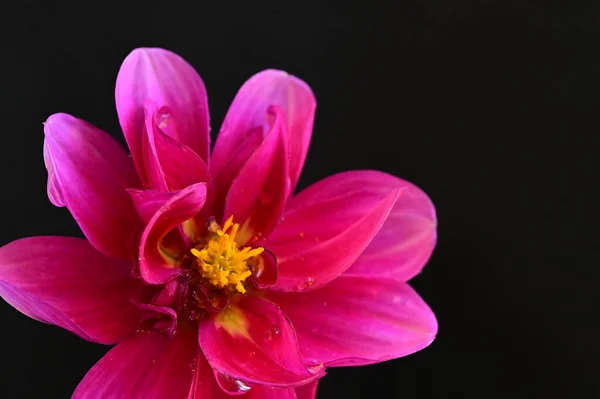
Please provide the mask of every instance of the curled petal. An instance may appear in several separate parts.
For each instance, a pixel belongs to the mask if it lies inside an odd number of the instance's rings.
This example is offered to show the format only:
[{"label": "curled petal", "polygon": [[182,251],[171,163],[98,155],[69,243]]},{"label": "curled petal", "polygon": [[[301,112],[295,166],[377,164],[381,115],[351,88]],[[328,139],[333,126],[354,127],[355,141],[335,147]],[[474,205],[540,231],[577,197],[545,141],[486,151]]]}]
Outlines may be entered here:
[{"label": "curled petal", "polygon": [[128,189],[127,191],[131,197],[137,213],[144,224],[147,224],[157,211],[169,200],[176,194],[176,193],[153,190],[146,190]]},{"label": "curled petal", "polygon": [[182,271],[178,265],[178,252],[182,250],[183,244],[173,251],[168,245],[165,236],[183,223],[193,218],[203,207],[206,197],[206,186],[202,183],[198,183],[178,192],[157,211],[148,223],[141,237],[139,260],[140,273],[145,281],[152,284],[166,283],[169,279]]},{"label": "curled petal", "polygon": [[307,383],[323,375],[322,367],[307,367],[300,356],[293,327],[280,309],[272,303],[263,299],[248,295],[240,296],[238,303],[231,304],[213,318],[201,322],[199,328],[199,340],[202,350],[215,371],[250,384],[255,383],[276,386],[295,386]]},{"label": "curled petal", "polygon": [[[231,154],[229,154],[229,158],[225,164],[216,172],[212,172],[214,177],[213,179],[215,187],[216,197],[222,200],[216,204],[220,205],[215,210],[215,214],[220,216],[224,205],[223,201],[233,181],[238,175],[243,166],[254,152],[261,144],[263,140],[263,136],[262,127],[251,130],[245,139],[243,144]],[[213,164],[211,162],[211,171]]]},{"label": "curled petal", "polygon": [[278,223],[284,207],[289,190],[288,167],[288,144],[283,115],[280,109],[274,107],[269,109],[269,114],[273,120],[271,130],[261,145],[248,160],[231,186],[227,194],[224,213],[225,217],[234,216],[235,220],[240,221],[242,227],[237,237],[240,245],[255,242],[262,237],[266,237]]},{"label": "curled petal", "polygon": [[139,183],[133,164],[124,149],[106,133],[81,120],[66,114],[53,114],[45,123],[44,157],[48,172],[48,191],[50,199],[56,206],[66,206],[72,214],[86,236],[95,248],[109,256],[127,259],[131,259],[134,252],[134,242],[139,236],[141,226],[132,202],[124,189],[138,187]]},{"label": "curled petal", "polygon": [[146,135],[142,141],[142,154],[146,179],[150,188],[165,191],[173,191],[182,189],[192,184],[204,182],[210,186],[211,179],[209,170],[204,160],[190,148],[163,132],[171,125],[176,124],[170,110],[165,107],[158,109],[155,103],[147,102],[145,106],[146,123],[145,128]]},{"label": "curled petal", "polygon": [[307,361],[324,363],[328,366],[350,366],[371,364],[408,355],[424,348],[433,341],[437,332],[437,321],[432,311],[413,289],[405,283],[396,280],[370,277],[347,276],[343,275],[320,289],[304,293],[269,292],[268,298],[278,304],[291,320],[297,332],[302,355]]},{"label": "curled petal", "polygon": [[278,271],[277,260],[274,254],[267,249],[253,261],[251,265],[252,274],[250,280],[253,284],[255,286],[260,289],[264,289],[272,286],[276,283]]},{"label": "curled petal", "polygon": [[142,325],[146,325],[155,330],[167,333],[171,336],[175,335],[177,328],[177,312],[172,308],[164,306],[159,306],[143,303],[139,303],[138,306],[144,313]]},{"label": "curled petal", "polygon": [[22,313],[39,321],[56,325],[71,331],[84,339],[105,344],[115,343],[135,329],[141,317],[141,312],[132,303],[132,298],[137,292],[137,282],[131,276],[131,265],[123,261],[107,257],[97,251],[85,240],[65,237],[32,237],[15,241],[0,248],[0,296]]},{"label": "curled petal", "polygon": [[101,398],[188,399],[194,376],[194,369],[199,353],[194,337],[194,331],[190,331],[180,328],[177,335],[171,336],[154,331],[140,331],[119,344],[106,354],[86,375],[73,394],[73,399],[92,399]]},{"label": "curled petal", "polygon": [[277,281],[272,289],[283,291],[302,291],[315,289],[326,284],[347,270],[366,248],[382,226],[401,193],[399,189],[386,193],[348,192],[337,196],[314,199],[307,195],[306,201],[287,211],[282,222],[266,243],[268,247],[277,257],[279,268]]},{"label": "curled petal", "polygon": [[165,133],[193,150],[207,163],[210,145],[208,104],[205,86],[197,72],[181,57],[167,50],[156,48],[139,48],[129,54],[123,62],[117,78],[115,93],[117,109],[120,123],[140,176],[144,176],[142,153],[142,144],[144,128],[144,106],[149,99],[159,108],[168,107],[174,121],[165,128]]},{"label": "curled petal", "polygon": [[[265,117],[265,113],[270,106],[275,105],[281,109],[285,117],[290,146],[290,167],[288,173],[291,191],[295,186],[303,166],[310,142],[316,106],[316,101],[311,89],[305,82],[283,71],[275,70],[265,70],[253,76],[241,87],[232,104],[226,116],[219,134],[212,156],[211,170],[215,176],[230,162],[232,155],[236,154],[235,158],[241,165],[253,152],[239,152],[243,148],[249,149],[253,147],[258,139],[259,143],[269,130],[269,125]],[[230,174],[236,176],[230,165]]]}]

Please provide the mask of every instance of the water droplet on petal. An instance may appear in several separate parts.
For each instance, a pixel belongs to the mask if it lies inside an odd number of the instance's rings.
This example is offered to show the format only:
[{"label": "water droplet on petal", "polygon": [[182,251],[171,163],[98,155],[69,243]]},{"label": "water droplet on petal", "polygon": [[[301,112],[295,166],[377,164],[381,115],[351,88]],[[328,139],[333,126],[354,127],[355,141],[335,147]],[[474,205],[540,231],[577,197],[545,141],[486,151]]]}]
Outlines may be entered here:
[{"label": "water droplet on petal", "polygon": [[281,333],[279,328],[277,326],[273,326],[267,333],[267,340],[270,340],[268,341],[275,339],[279,337]]},{"label": "water droplet on petal", "polygon": [[246,392],[250,390],[252,388],[243,382],[244,381],[239,380],[235,380],[235,383],[239,390],[239,391],[244,392]]},{"label": "water droplet on petal", "polygon": [[238,379],[233,378],[224,374],[216,372],[215,377],[219,386],[227,393],[231,395],[238,395],[247,392],[251,389],[251,386],[242,381]]}]

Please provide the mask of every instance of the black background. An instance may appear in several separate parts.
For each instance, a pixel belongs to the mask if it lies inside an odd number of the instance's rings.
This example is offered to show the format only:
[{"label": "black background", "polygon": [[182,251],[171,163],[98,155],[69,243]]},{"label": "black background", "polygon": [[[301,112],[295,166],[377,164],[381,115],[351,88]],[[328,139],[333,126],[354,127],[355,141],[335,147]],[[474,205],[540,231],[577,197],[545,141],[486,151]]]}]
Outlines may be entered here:
[{"label": "black background", "polygon": [[[385,3],[311,2],[226,2],[214,0],[186,3],[86,3],[23,2],[4,9],[2,27],[2,66],[0,158],[2,245],[21,237],[39,235],[81,235],[66,209],[54,208],[47,199],[42,151],[42,122],[52,113],[65,111],[103,128],[123,143],[114,106],[114,81],[122,59],[136,46],[161,46],[179,53],[198,69],[208,88],[214,134],[240,84],[253,73],[268,67],[282,68],[306,80],[316,92],[318,107],[314,135],[301,185],[305,186],[337,171],[366,168],[379,169],[405,178],[424,188],[438,207],[439,244],[429,265],[412,283],[438,315],[440,330],[435,344],[420,353],[383,364],[360,368],[331,369],[321,384],[319,398],[355,397],[434,398],[590,398],[600,393],[598,329],[599,278],[598,229],[598,145],[591,140],[599,132],[600,10],[599,2],[398,0]],[[90,367],[108,350],[57,328],[34,322],[1,302],[0,398],[67,398]]]}]

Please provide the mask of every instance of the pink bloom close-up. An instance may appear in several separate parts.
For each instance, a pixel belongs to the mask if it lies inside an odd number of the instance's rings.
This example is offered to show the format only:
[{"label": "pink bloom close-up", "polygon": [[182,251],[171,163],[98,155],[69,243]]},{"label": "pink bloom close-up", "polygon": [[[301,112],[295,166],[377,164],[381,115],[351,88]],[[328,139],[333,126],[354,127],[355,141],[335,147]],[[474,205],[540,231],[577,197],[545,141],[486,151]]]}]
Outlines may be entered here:
[{"label": "pink bloom close-up", "polygon": [[236,394],[246,398],[313,399],[327,367],[368,365],[406,356],[429,346],[437,332],[437,321],[431,309],[406,282],[422,271],[435,248],[437,221],[433,203],[421,189],[397,177],[374,170],[345,171],[331,176],[295,193],[311,140],[316,104],[312,89],[303,81],[278,69],[259,72],[242,85],[230,106],[211,152],[207,93],[201,77],[183,58],[167,50],[142,48],[129,53],[119,70],[115,90],[117,114],[129,151],[124,150],[108,133],[68,114],[54,114],[45,121],[43,154],[48,176],[47,194],[54,205],[68,208],[87,239],[52,236],[21,238],[0,248],[0,295],[17,310],[36,320],[60,326],[89,341],[114,346],[83,378],[72,398],[173,399],[226,398]]}]

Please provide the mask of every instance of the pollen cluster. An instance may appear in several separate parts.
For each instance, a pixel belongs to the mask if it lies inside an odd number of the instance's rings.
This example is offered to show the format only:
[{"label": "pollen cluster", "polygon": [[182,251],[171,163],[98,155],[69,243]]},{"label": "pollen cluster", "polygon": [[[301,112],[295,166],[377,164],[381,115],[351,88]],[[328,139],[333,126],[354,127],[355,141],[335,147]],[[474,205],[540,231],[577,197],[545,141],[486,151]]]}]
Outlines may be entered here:
[{"label": "pollen cluster", "polygon": [[235,240],[239,228],[239,224],[233,222],[233,215],[225,223],[222,228],[219,224],[213,221],[209,224],[206,244],[201,248],[192,248],[191,253],[195,256],[197,265],[203,279],[210,284],[219,288],[224,288],[228,287],[241,293],[245,293],[246,289],[243,284],[246,279],[252,275],[248,262],[263,252],[265,248],[259,247],[253,248],[249,247],[239,248]]}]

